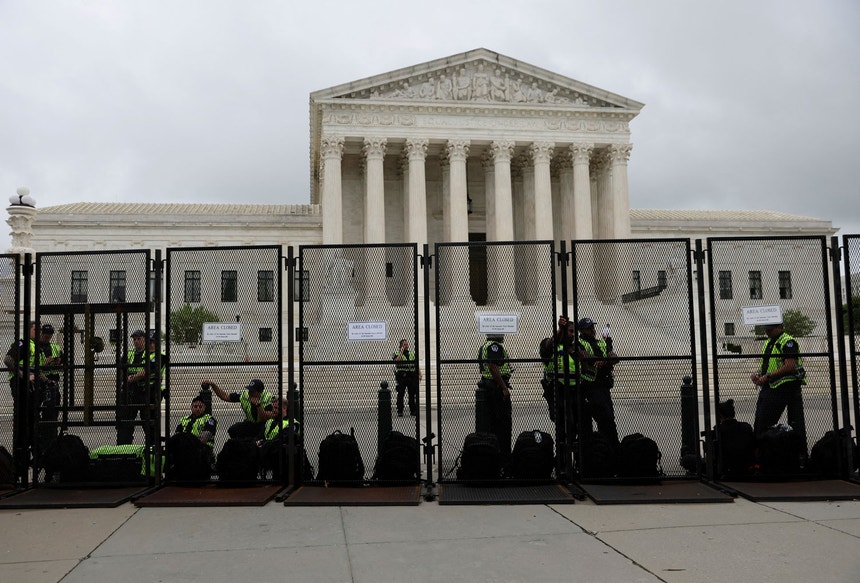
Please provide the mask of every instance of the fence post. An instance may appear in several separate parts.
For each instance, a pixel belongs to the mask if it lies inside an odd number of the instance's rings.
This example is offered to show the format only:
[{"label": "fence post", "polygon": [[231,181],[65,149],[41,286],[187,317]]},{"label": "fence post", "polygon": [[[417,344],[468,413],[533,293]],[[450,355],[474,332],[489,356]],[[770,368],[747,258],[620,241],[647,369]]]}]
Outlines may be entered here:
[{"label": "fence post", "polygon": [[698,411],[696,400],[696,389],[692,382],[692,378],[687,375],[682,378],[683,385],[680,387],[681,407],[682,436],[681,459],[686,455],[693,454],[698,457],[699,452],[698,441],[697,421]]},{"label": "fence post", "polygon": [[388,382],[383,380],[380,384],[380,388],[378,392],[378,416],[377,439],[377,453],[380,453],[382,449],[382,444],[392,430],[391,399],[391,392],[388,386]]}]

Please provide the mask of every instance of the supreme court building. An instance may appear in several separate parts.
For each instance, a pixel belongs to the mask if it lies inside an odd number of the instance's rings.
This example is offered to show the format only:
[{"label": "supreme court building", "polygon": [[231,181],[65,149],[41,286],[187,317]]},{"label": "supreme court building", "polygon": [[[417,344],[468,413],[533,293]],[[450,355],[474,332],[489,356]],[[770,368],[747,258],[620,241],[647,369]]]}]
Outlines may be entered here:
[{"label": "supreme court building", "polygon": [[[310,96],[310,158],[311,188],[309,205],[73,203],[38,209],[13,205],[8,208],[14,252],[248,245],[343,245],[415,242],[419,245],[441,242],[574,240],[722,236],[833,235],[831,221],[767,211],[631,210],[627,165],[632,151],[629,123],[645,106],[636,101],[482,48],[313,92]],[[487,280],[494,258],[469,263],[473,306],[500,306],[513,298],[504,291],[505,279]],[[656,281],[664,265],[628,266],[614,276],[618,293],[630,291],[633,273]],[[232,308],[225,311],[224,319],[233,319]]]}]

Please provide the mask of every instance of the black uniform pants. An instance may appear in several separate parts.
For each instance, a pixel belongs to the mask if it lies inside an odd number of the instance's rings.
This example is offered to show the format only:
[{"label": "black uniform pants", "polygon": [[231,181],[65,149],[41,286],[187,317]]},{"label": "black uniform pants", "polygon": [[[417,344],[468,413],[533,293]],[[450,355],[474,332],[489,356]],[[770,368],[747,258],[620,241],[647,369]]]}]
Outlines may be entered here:
[{"label": "black uniform pants", "polygon": [[584,412],[589,416],[583,419],[583,432],[591,432],[591,419],[596,423],[597,431],[617,444],[619,440],[610,388],[599,379],[595,381],[582,381],[582,395],[584,402]]},{"label": "black uniform pants", "polygon": [[410,415],[414,416],[418,415],[418,399],[419,381],[417,373],[396,374],[396,407],[398,415],[402,415],[404,411],[404,395],[408,395],[408,405]]},{"label": "black uniform pants", "polygon": [[778,423],[784,411],[787,411],[787,424],[791,426],[793,430],[798,432],[802,440],[804,452],[808,452],[801,383],[797,381],[792,381],[776,388],[764,387],[760,389],[757,401],[754,424],[754,433],[758,436],[769,428]]},{"label": "black uniform pants", "polygon": [[504,398],[502,391],[494,382],[487,383],[488,393],[488,408],[491,433],[496,435],[504,464],[509,460],[511,452],[512,434],[512,406],[510,398]]},{"label": "black uniform pants", "polygon": [[32,443],[32,434],[34,423],[34,414],[31,400],[32,395],[27,383],[15,377],[9,380],[11,393],[13,400],[13,413],[12,422],[15,464],[17,468],[26,468],[29,464],[29,447]]},{"label": "black uniform pants", "polygon": [[138,415],[143,422],[142,426],[146,443],[152,445],[154,438],[154,424],[158,417],[156,408],[160,406],[160,391],[157,387],[151,389],[149,402],[147,402],[146,387],[134,384],[121,389],[118,399],[116,412],[117,424],[117,445],[133,444],[135,421]]}]

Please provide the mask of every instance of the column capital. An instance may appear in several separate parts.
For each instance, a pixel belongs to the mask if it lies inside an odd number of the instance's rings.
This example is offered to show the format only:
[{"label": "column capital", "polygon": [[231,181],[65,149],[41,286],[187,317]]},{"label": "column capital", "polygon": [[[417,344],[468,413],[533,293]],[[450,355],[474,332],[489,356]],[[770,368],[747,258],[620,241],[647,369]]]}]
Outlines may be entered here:
[{"label": "column capital", "polygon": [[621,164],[626,165],[629,159],[632,148],[632,144],[611,144],[608,149],[608,155],[612,165]]},{"label": "column capital", "polygon": [[426,158],[427,151],[429,144],[429,140],[425,138],[411,138],[406,140],[405,147],[406,152],[410,161],[424,161]]},{"label": "column capital", "polygon": [[573,163],[578,164],[588,164],[594,147],[594,143],[579,142],[581,143],[573,143],[570,147],[570,151]]},{"label": "column capital", "polygon": [[340,159],[342,156],[345,139],[341,136],[323,136],[321,139],[321,144],[320,151],[322,159],[328,159],[335,158]]},{"label": "column capital", "polygon": [[445,150],[447,153],[447,158],[452,161],[465,161],[468,156],[470,148],[470,140],[455,139],[457,140],[448,140]]},{"label": "column capital", "polygon": [[512,157],[515,145],[514,141],[493,141],[489,149],[493,158],[494,162],[510,162]]},{"label": "column capital", "polygon": [[493,154],[489,146],[483,153],[481,157],[482,167],[486,170],[490,170],[494,168],[494,163]]},{"label": "column capital", "polygon": [[367,159],[383,159],[386,151],[387,141],[385,138],[365,138],[364,140],[363,153]]},{"label": "column capital", "polygon": [[529,153],[533,162],[533,163],[544,162],[549,162],[552,158],[555,145],[554,142],[534,142],[529,147]]}]

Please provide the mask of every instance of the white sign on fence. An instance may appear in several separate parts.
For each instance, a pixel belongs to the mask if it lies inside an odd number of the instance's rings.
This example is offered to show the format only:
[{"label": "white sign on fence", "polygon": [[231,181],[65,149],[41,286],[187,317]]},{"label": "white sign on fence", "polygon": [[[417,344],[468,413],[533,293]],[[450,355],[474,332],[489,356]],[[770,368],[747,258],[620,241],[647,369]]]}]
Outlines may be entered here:
[{"label": "white sign on fence", "polygon": [[520,315],[517,313],[475,313],[478,326],[478,332],[482,334],[514,334],[518,333],[518,323]]},{"label": "white sign on fence", "polygon": [[387,322],[383,321],[376,322],[348,322],[348,341],[368,340],[377,341],[385,341],[388,339],[387,328]]},{"label": "white sign on fence", "polygon": [[214,323],[204,323],[202,333],[203,342],[242,342],[242,334],[241,323],[237,322],[216,322]]},{"label": "white sign on fence", "polygon": [[783,316],[781,306],[777,305],[772,305],[768,306],[760,306],[742,307],[742,313],[744,325],[752,326],[774,324],[781,324],[783,321]]}]

